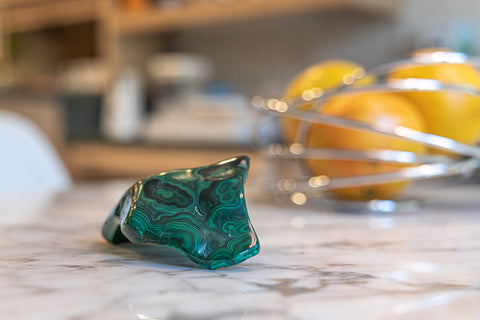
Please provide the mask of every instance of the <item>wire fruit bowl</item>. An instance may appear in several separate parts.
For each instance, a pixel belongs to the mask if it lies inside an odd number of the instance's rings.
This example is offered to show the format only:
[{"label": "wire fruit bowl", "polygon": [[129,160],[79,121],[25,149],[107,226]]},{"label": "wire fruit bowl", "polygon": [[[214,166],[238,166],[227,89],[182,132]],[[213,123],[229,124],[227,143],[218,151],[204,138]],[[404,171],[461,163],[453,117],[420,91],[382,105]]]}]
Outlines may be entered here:
[{"label": "wire fruit bowl", "polygon": [[[370,124],[330,115],[322,114],[321,110],[330,99],[346,94],[358,94],[370,92],[387,93],[417,92],[421,93],[434,92],[468,95],[479,98],[478,108],[480,111],[480,91],[473,86],[448,83],[433,79],[408,78],[404,79],[387,79],[388,74],[394,69],[405,64],[417,66],[441,64],[468,64],[476,67],[480,67],[480,60],[458,52],[438,51],[379,66],[369,71],[359,68],[344,76],[342,85],[328,92],[318,88],[307,89],[297,99],[253,97],[252,102],[253,107],[264,114],[259,124],[255,141],[266,157],[283,166],[286,162],[293,163],[300,169],[295,171],[285,170],[269,181],[265,190],[276,199],[286,199],[297,205],[312,203],[344,207],[350,210],[388,211],[407,210],[417,207],[418,201],[407,196],[402,192],[399,197],[377,199],[371,198],[360,201],[343,200],[332,196],[332,191],[340,189],[362,187],[406,181],[413,182],[417,185],[421,182],[431,182],[448,181],[448,178],[467,178],[473,175],[480,166],[480,150],[477,146],[460,142],[450,138],[405,127],[386,123],[376,123]],[[319,148],[310,147],[306,142],[312,124],[328,125],[333,127],[398,139],[425,146],[430,151],[420,154],[408,151],[381,149],[356,150]],[[331,177],[328,172],[317,175],[313,175],[306,164],[306,160],[326,160],[338,161],[345,160],[395,164],[397,169],[387,172],[339,177]],[[296,134],[295,140],[289,143],[269,137],[265,137],[264,129],[277,122],[280,117],[288,117],[300,121]],[[357,86],[358,81],[368,76],[377,78],[377,82],[369,85]]]}]

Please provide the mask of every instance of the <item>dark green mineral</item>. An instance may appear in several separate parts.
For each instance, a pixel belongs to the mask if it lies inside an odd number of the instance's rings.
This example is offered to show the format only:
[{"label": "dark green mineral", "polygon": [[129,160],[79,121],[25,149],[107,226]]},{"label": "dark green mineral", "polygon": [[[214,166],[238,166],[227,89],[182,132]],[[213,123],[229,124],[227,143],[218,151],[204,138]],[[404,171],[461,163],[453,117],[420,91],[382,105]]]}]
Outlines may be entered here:
[{"label": "dark green mineral", "polygon": [[130,188],[123,196],[108,218],[103,227],[103,236],[109,241],[116,244],[127,241],[135,243],[151,243],[169,246],[177,249],[203,268],[213,269],[235,265],[259,253],[259,241],[249,218],[245,202],[244,186],[249,166],[249,157],[241,156],[208,166],[190,169],[180,169],[163,172],[139,181]]}]

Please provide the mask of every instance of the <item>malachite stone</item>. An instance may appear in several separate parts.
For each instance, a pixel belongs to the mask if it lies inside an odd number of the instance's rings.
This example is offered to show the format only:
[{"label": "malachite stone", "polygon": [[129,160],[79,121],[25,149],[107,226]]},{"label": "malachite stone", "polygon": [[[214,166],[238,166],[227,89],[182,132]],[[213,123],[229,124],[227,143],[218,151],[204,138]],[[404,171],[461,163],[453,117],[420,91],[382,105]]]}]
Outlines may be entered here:
[{"label": "malachite stone", "polygon": [[177,249],[203,268],[213,269],[235,265],[257,254],[260,248],[258,238],[250,221],[245,202],[244,185],[249,167],[249,158],[243,155],[207,166],[190,169],[178,169],[160,173],[139,181],[125,193],[106,221],[103,227],[103,236],[109,241],[115,244],[127,241],[135,243],[151,243],[169,246]]}]

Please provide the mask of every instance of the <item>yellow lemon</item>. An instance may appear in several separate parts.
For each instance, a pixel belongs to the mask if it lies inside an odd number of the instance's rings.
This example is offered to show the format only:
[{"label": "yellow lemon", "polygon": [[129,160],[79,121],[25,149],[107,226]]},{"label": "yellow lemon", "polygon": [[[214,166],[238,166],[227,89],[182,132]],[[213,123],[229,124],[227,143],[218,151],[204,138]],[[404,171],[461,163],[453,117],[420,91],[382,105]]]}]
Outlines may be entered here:
[{"label": "yellow lemon", "polygon": [[[421,131],[426,129],[424,119],[415,106],[409,100],[392,93],[370,92],[341,95],[333,98],[322,107],[321,114],[353,120],[368,124],[385,124],[393,126],[402,126]],[[425,147],[419,144],[395,138],[368,132],[363,132],[319,124],[312,124],[309,129],[307,137],[306,146],[312,148],[319,148],[363,151],[384,149],[415,152],[416,154],[425,152]],[[394,172],[406,166],[404,164],[369,161],[326,159],[319,160],[307,159],[307,165],[313,175],[326,175],[332,178],[348,177],[375,174]],[[390,199],[396,196],[408,185],[408,181],[388,183],[332,190],[332,194],[336,197],[351,200]]]},{"label": "yellow lemon", "polygon": [[[314,96],[316,92],[323,92],[331,90],[345,84],[350,84],[356,80],[362,78],[358,83],[359,85],[372,83],[373,79],[369,76],[365,77],[365,70],[359,65],[351,61],[335,59],[322,62],[313,65],[304,70],[294,77],[285,90],[284,97],[293,99],[302,97],[308,100]],[[284,138],[289,143],[295,142],[299,125],[301,121],[290,117],[281,117],[281,125]],[[302,106],[301,109],[308,110],[312,105],[308,103]]]},{"label": "yellow lemon", "polygon": [[[427,132],[456,140],[463,143],[470,144],[476,143],[480,132],[480,97],[469,93],[455,90],[447,90],[431,92],[412,91],[400,93],[414,103],[425,118],[427,126]],[[445,84],[465,86],[480,90],[480,76],[476,69],[471,65],[467,63],[442,63],[421,64],[407,63],[397,67],[391,71],[387,78],[390,80],[397,79],[417,78],[438,80]],[[438,52],[447,51],[442,49],[425,49],[414,53],[414,57],[431,54]]]}]

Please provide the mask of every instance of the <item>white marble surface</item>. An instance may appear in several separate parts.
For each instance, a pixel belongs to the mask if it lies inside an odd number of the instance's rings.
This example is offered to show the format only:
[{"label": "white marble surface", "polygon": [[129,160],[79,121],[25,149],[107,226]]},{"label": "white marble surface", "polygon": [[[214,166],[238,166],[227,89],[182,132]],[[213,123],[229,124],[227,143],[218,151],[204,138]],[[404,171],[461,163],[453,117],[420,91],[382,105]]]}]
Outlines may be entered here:
[{"label": "white marble surface", "polygon": [[[100,231],[103,221],[124,190],[130,185],[126,182],[76,185],[70,192],[57,196],[50,205],[27,218],[20,203],[18,207],[20,221],[10,218],[0,223],[0,319],[197,319],[201,320],[234,319],[462,319],[480,319],[480,185],[455,186],[442,191],[432,192],[432,204],[416,212],[392,215],[345,214],[263,204],[247,199],[250,215],[261,242],[260,254],[237,266],[213,271],[200,269],[174,250],[150,246],[126,245],[112,246],[101,237]],[[18,214],[12,208],[1,215]],[[23,199],[28,208],[28,196]]]}]

